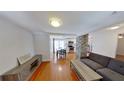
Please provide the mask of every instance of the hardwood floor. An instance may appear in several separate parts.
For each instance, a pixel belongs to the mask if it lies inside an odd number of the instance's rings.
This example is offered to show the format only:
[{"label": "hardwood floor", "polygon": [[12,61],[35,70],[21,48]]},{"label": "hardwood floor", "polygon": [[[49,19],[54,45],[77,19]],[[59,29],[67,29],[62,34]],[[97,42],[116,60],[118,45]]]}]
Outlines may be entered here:
[{"label": "hardwood floor", "polygon": [[53,60],[50,62],[45,62],[41,63],[41,64],[40,66],[32,76],[30,79],[31,82],[33,80],[38,81],[77,81],[78,79],[78,78],[75,72],[71,69],[70,68],[70,60],[74,59],[75,58],[75,54],[73,53],[69,53],[66,58],[62,58],[57,60],[56,56],[54,56]]},{"label": "hardwood floor", "polygon": [[124,61],[124,55],[118,55],[117,54],[116,59],[123,61]]}]

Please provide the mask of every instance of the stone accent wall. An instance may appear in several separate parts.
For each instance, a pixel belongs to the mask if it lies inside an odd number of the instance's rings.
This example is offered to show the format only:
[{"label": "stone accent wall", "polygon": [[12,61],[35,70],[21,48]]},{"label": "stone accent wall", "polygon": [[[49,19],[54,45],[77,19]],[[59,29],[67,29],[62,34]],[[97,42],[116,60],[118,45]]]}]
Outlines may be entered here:
[{"label": "stone accent wall", "polygon": [[87,55],[88,43],[88,34],[84,35],[83,35],[76,38],[76,58],[79,59],[82,57]]}]

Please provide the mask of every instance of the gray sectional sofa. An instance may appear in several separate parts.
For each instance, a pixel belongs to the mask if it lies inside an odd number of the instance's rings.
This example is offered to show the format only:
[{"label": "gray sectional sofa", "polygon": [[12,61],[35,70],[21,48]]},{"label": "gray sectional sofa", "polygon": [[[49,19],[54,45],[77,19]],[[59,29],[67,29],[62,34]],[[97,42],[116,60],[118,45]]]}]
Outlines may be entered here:
[{"label": "gray sectional sofa", "polygon": [[103,78],[103,80],[108,81],[124,81],[124,62],[117,60],[112,58],[97,54],[93,53],[89,53],[91,54],[87,57],[85,57],[81,58],[81,62],[85,63],[85,64],[101,75]]}]

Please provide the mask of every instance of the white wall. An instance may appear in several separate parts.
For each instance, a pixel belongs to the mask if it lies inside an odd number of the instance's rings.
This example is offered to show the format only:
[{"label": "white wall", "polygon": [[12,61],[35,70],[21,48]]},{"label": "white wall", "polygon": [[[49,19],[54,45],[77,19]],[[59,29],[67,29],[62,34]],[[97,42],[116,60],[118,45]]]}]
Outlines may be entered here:
[{"label": "white wall", "polygon": [[33,56],[34,52],[33,45],[33,41],[32,34],[24,29],[21,28],[6,20],[0,17],[0,74],[2,74],[7,71],[11,69],[16,66],[17,66],[17,57],[22,56],[26,54],[31,53]]},{"label": "white wall", "polygon": [[50,59],[50,38],[48,33],[42,32],[37,32],[39,33],[35,33],[34,36],[34,47],[37,55],[38,54],[42,54],[43,58],[43,61],[49,61]]},{"label": "white wall", "polygon": [[89,42],[91,46],[92,44],[92,52],[107,56],[112,57],[114,58],[116,55],[117,44],[118,38],[118,34],[122,32],[124,32],[124,28],[121,28],[117,30],[112,30],[104,29],[102,30],[89,33]]},{"label": "white wall", "polygon": [[118,38],[118,42],[117,53],[119,55],[124,55],[124,38],[120,38],[119,40]]}]

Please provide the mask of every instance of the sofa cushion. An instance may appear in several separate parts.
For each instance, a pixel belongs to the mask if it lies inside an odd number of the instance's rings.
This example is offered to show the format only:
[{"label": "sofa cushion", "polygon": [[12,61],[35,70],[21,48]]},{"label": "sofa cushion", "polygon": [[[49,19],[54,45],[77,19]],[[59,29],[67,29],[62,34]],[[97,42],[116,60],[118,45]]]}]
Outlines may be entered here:
[{"label": "sofa cushion", "polygon": [[81,61],[85,64],[90,67],[94,70],[96,70],[102,68],[103,68],[103,66],[97,63],[96,62],[89,59],[82,59]]},{"label": "sofa cushion", "polygon": [[108,63],[108,68],[109,68],[119,73],[124,75],[124,62],[118,60],[112,59],[111,58],[109,65]]},{"label": "sofa cushion", "polygon": [[1,75],[0,77],[0,81],[2,81]]},{"label": "sofa cushion", "polygon": [[102,69],[98,69],[97,72],[101,75],[103,76],[103,80],[107,80],[118,81],[123,81],[124,79],[124,75],[121,75],[121,74],[114,71],[108,68],[104,68]]},{"label": "sofa cushion", "polygon": [[94,53],[90,53],[89,58],[90,59],[100,64],[105,67],[106,66],[107,66],[110,60],[110,58],[108,57],[97,54]]}]

